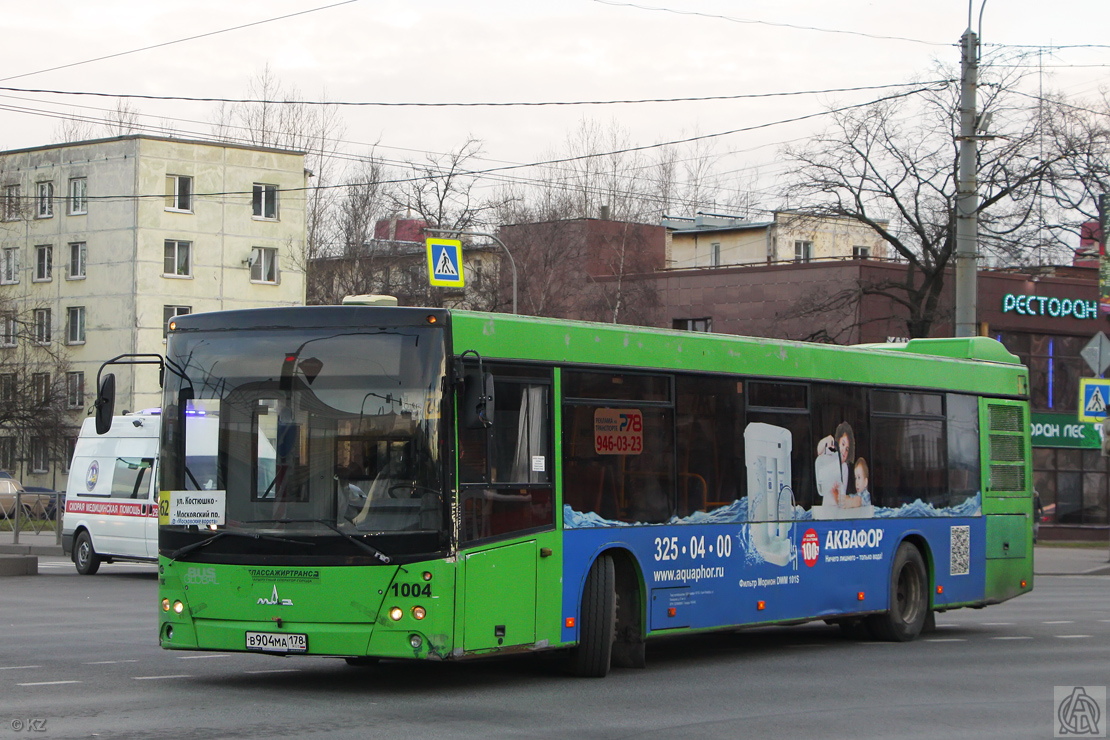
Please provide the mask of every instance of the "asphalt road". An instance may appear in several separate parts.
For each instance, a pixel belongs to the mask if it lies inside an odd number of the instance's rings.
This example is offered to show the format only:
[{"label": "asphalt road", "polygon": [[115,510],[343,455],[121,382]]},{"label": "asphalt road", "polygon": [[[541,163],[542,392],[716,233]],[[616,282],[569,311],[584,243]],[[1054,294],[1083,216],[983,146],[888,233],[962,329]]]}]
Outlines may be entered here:
[{"label": "asphalt road", "polygon": [[39,576],[0,579],[0,738],[273,738],[277,737],[446,738],[637,738],[668,740],[708,738],[1052,738],[1055,686],[1110,685],[1110,582],[1099,576],[1040,576],[1032,594],[1002,605],[939,615],[938,630],[909,645],[855,641],[822,624],[675,639],[649,644],[646,670],[616,670],[606,679],[574,679],[563,674],[553,656],[451,664],[384,662],[372,668],[352,668],[340,660],[160,651],[156,643],[156,581],[153,565],[115,565],[92,577],[79,577],[68,560],[43,558]]}]

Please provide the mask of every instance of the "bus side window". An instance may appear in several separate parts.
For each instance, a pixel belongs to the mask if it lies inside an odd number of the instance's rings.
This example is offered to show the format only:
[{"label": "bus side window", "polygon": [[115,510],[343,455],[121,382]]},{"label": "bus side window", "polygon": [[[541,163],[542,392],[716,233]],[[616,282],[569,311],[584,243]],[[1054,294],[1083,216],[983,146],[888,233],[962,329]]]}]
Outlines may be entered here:
[{"label": "bus side window", "polygon": [[480,539],[531,529],[554,526],[553,492],[550,481],[550,384],[494,375],[496,412],[490,429],[460,426],[458,439],[460,496],[462,522],[461,535],[464,540]]}]

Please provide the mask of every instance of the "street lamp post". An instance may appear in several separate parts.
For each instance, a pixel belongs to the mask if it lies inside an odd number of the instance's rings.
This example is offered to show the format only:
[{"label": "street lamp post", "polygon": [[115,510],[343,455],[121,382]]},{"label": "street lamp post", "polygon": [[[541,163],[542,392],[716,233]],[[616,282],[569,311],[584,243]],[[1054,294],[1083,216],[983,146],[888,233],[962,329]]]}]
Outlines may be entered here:
[{"label": "street lamp post", "polygon": [[439,234],[452,234],[460,236],[472,236],[485,237],[490,239],[497,243],[505,252],[509,259],[512,270],[512,314],[518,314],[518,306],[517,269],[515,261],[507,247],[498,237],[491,233],[438,228],[426,228],[423,230],[428,233]]}]

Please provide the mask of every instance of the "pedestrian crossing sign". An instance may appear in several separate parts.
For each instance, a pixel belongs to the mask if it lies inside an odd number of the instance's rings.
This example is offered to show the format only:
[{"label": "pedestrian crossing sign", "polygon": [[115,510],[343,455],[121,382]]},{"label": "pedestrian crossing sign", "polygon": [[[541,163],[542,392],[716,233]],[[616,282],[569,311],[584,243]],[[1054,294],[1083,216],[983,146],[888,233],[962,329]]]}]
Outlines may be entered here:
[{"label": "pedestrian crossing sign", "polygon": [[1110,379],[1094,378],[1080,378],[1079,421],[1090,422],[1101,422],[1109,416],[1107,405],[1110,400]]},{"label": "pedestrian crossing sign", "polygon": [[463,271],[462,246],[459,240],[428,238],[426,242],[429,277],[429,281],[432,286],[449,287],[463,287],[465,283]]}]

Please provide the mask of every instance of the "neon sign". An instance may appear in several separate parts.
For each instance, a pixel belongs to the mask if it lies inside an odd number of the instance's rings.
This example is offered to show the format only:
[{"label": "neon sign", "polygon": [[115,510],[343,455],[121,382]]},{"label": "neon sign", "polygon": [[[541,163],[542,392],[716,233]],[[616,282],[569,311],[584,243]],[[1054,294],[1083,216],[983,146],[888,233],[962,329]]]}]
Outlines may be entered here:
[{"label": "neon sign", "polygon": [[1048,316],[1056,318],[1097,319],[1099,308],[1098,300],[1088,300],[1024,295],[1006,294],[1003,298],[1003,312],[1013,312],[1020,315],[1033,316]]}]

